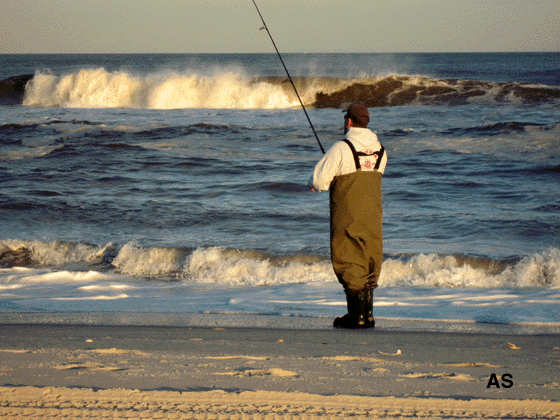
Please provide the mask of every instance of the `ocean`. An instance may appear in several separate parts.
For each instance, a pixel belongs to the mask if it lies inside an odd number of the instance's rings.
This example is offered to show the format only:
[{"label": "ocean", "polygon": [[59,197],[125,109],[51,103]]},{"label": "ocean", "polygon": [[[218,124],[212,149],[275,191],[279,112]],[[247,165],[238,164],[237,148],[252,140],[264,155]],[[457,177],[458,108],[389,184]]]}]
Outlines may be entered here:
[{"label": "ocean", "polygon": [[[333,317],[345,314],[345,298],[330,266],[328,193],[310,193],[306,183],[322,152],[276,54],[129,54],[121,55],[0,55],[0,321],[27,322],[31,319],[53,322],[154,323],[203,323],[211,319],[237,326],[259,319],[296,320],[302,325],[330,325]],[[443,53],[439,54],[286,54],[282,56],[303,100],[320,141],[326,149],[342,138],[342,110],[352,102],[363,102],[371,111],[371,127],[387,150],[389,160],[383,181],[385,263],[373,303],[378,328],[400,321],[442,329],[507,326],[508,331],[560,331],[560,53]]]}]

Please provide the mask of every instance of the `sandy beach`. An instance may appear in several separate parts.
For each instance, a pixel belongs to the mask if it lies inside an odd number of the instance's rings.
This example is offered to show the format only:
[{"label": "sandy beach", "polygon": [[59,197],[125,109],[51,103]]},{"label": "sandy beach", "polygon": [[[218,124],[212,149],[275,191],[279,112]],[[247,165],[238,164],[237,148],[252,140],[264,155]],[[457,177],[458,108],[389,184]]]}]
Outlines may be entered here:
[{"label": "sandy beach", "polygon": [[[95,2],[65,1],[74,7],[56,9],[52,2],[36,2],[31,15],[27,1],[0,1],[6,16],[26,16],[27,26],[9,18],[3,32],[8,50],[0,64],[0,419],[209,418],[431,418],[560,418],[560,183],[560,118],[560,55],[557,35],[557,2],[486,2],[474,14],[471,2],[415,2],[415,7],[396,7],[394,2],[360,2],[360,8],[331,6],[332,23],[367,15],[392,28],[399,45],[349,33],[346,45],[331,43],[327,37],[347,32],[332,30],[326,5],[316,14],[306,1],[268,2],[280,41],[282,26],[295,41],[285,45],[287,68],[276,56],[251,5],[213,8],[225,19],[212,31],[206,2],[159,2],[156,14],[152,2],[121,1],[135,7],[99,8]],[[360,101],[370,109],[370,125],[389,156],[383,180],[383,264],[374,299],[375,331],[334,331],[333,318],[347,312],[346,298],[331,264],[329,193],[311,194],[307,182],[322,154],[344,138],[342,109]],[[288,67],[311,115],[306,119],[291,85],[284,83]],[[171,49],[156,46],[162,36],[178,45]],[[281,21],[284,11],[298,17],[287,25]],[[152,29],[124,27],[158,21]],[[468,28],[483,38],[464,37]],[[304,36],[291,23],[304,23]],[[209,49],[213,37],[218,50]],[[170,36],[176,26],[181,36]]]},{"label": "sandy beach", "polygon": [[312,329],[134,326],[57,325],[4,323],[0,327],[0,419],[32,418],[237,418],[463,418],[560,418],[560,337],[555,334],[527,335],[389,331],[335,331],[331,329]]}]

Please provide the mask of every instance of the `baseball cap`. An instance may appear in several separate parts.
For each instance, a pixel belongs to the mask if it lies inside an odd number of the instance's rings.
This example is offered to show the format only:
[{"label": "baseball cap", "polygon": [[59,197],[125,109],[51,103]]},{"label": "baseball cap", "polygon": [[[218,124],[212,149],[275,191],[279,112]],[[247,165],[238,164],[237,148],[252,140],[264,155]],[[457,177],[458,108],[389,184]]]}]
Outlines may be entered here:
[{"label": "baseball cap", "polygon": [[354,121],[363,126],[367,126],[369,122],[370,116],[369,110],[364,105],[360,104],[353,104],[347,109],[342,112],[346,112],[345,118],[350,118]]}]

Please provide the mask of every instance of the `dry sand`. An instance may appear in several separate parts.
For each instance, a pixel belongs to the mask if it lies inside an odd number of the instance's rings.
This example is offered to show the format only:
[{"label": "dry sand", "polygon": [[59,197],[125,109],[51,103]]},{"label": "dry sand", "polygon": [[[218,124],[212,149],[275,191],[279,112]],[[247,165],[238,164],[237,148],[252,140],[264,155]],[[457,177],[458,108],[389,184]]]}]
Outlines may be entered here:
[{"label": "dry sand", "polygon": [[485,418],[513,419],[530,418],[560,418],[560,335],[516,335],[375,331],[296,330],[256,328],[204,328],[4,324],[0,326],[0,419],[153,418],[218,418],[222,419],[293,418],[454,418],[464,419]]}]

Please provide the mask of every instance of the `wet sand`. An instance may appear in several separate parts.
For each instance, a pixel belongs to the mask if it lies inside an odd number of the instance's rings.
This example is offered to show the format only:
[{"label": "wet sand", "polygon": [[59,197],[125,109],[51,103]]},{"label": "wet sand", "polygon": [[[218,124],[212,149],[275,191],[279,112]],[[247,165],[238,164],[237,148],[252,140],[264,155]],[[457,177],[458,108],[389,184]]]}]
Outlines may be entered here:
[{"label": "wet sand", "polygon": [[361,417],[366,418],[479,418],[560,418],[560,336],[388,331],[353,331],[262,328],[3,324],[0,328],[0,418],[106,418],[277,418]]}]

